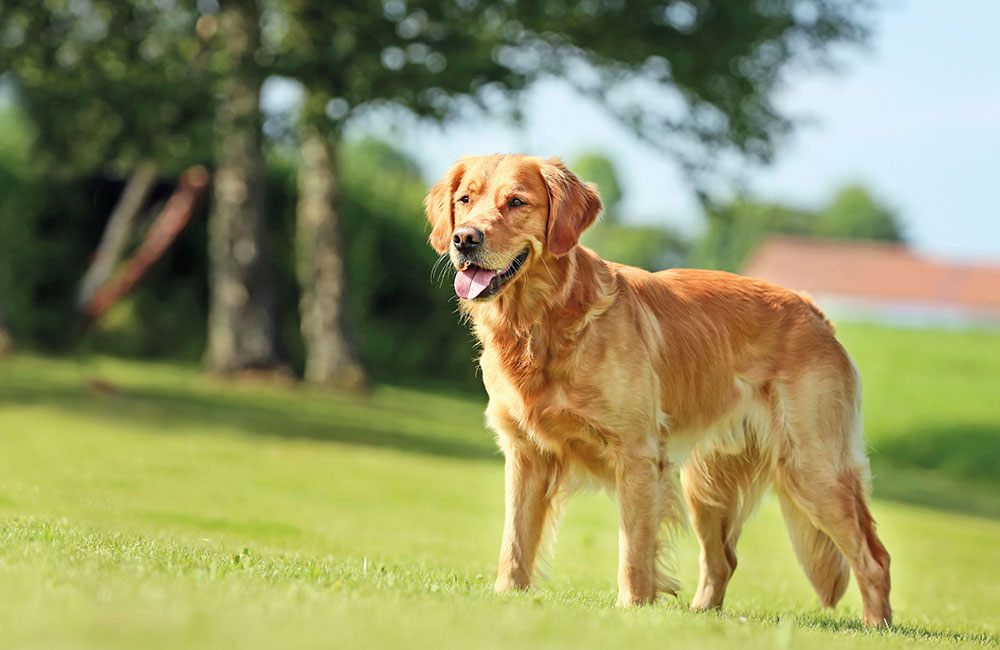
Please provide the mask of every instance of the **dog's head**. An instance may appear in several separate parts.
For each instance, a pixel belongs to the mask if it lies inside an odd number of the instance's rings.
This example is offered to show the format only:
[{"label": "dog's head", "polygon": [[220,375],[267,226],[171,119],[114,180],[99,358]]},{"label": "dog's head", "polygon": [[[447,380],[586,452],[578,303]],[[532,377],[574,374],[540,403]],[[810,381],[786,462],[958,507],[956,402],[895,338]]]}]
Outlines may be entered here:
[{"label": "dog's head", "polygon": [[429,239],[431,246],[442,255],[447,253],[457,272],[454,289],[460,298],[471,300],[487,300],[499,294],[528,272],[535,262],[548,256],[562,257],[575,247],[582,232],[593,223],[602,207],[595,185],[583,183],[558,160],[516,155],[494,155],[462,158],[429,191],[425,201],[426,212],[432,228]]}]

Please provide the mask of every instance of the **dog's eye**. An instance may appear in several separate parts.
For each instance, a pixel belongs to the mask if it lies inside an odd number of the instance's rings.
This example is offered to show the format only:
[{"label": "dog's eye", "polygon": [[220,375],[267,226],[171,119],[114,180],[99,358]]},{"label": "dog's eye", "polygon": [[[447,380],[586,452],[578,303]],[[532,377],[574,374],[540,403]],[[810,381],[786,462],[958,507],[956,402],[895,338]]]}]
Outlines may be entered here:
[{"label": "dog's eye", "polygon": [[515,197],[508,202],[508,207],[516,207],[526,205],[525,201],[519,198]]},{"label": "dog's eye", "polygon": [[466,196],[462,196],[459,200],[459,202],[464,204],[468,204],[470,199],[468,195],[464,195]]}]

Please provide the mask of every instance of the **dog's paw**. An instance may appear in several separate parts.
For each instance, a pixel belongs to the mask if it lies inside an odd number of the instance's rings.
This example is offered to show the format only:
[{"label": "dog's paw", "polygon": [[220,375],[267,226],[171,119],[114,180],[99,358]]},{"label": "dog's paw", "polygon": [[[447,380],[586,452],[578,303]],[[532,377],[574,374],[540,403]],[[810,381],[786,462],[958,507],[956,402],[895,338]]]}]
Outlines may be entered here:
[{"label": "dog's paw", "polygon": [[624,608],[640,606],[650,604],[655,600],[655,594],[651,595],[644,595],[620,592],[616,604],[617,607]]},{"label": "dog's paw", "polygon": [[498,577],[494,584],[494,592],[499,594],[511,591],[522,591],[527,590],[530,586],[530,582],[519,581],[513,578],[507,577]]}]

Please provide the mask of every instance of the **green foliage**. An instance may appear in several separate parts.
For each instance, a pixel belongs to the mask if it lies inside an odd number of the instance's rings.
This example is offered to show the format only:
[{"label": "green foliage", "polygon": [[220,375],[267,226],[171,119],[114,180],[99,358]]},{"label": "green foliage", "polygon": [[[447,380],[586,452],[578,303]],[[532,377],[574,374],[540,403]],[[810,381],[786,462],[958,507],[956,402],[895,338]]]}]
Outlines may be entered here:
[{"label": "green foliage", "polygon": [[602,219],[607,222],[615,223],[619,222],[619,206],[623,193],[614,164],[609,158],[599,153],[589,153],[577,157],[568,165],[584,182],[591,182],[596,184],[601,197],[604,209]]},{"label": "green foliage", "polygon": [[18,343],[38,343],[53,348],[67,345],[72,329],[72,307],[75,270],[84,264],[89,248],[80,242],[92,241],[94,228],[88,217],[98,203],[107,208],[95,193],[97,183],[79,180],[43,180],[32,161],[24,133],[31,133],[27,121],[19,110],[0,111],[0,290],[9,327]]},{"label": "green foliage", "polygon": [[896,213],[880,203],[864,185],[852,184],[842,188],[836,193],[831,202],[820,214],[819,233],[838,238],[879,240],[898,242],[904,239],[902,228]]},{"label": "green foliage", "polygon": [[[0,137],[0,287],[9,327],[18,344],[45,349],[64,349],[79,342],[74,303],[76,284],[99,240],[105,222],[123,186],[123,181],[96,175],[48,177],[32,157],[31,124],[18,108],[0,110]],[[204,313],[206,268],[204,262],[205,232],[203,212],[197,213],[187,229],[142,284],[140,289],[115,308],[85,342],[85,347],[128,354],[190,358],[200,352],[204,323],[190,318]],[[159,206],[172,189],[162,183],[151,192],[150,206]]]},{"label": "green foliage", "polygon": [[18,322],[20,316],[27,317],[31,309],[30,296],[18,292],[18,287],[25,275],[37,273],[33,259],[20,257],[32,249],[31,224],[42,198],[42,184],[33,172],[30,162],[30,134],[28,122],[20,111],[12,109],[0,110],[0,300],[6,326],[16,335],[19,329],[23,330],[27,324]]},{"label": "green foliage", "polygon": [[[18,647],[170,648],[393,647],[475,648],[548,646],[661,648],[667,633],[671,647],[808,648],[994,648],[1000,634],[995,614],[1000,508],[984,519],[876,499],[872,508],[892,558],[895,628],[886,632],[859,629],[860,598],[854,581],[836,611],[822,611],[792,552],[773,498],[746,527],[738,548],[740,560],[722,614],[697,614],[686,611],[697,576],[697,547],[690,533],[679,536],[678,568],[684,587],[679,599],[664,597],[651,607],[627,610],[614,608],[618,529],[614,505],[604,494],[580,494],[569,504],[547,579],[527,593],[494,596],[491,589],[502,525],[503,464],[488,433],[481,428],[483,400],[379,386],[365,399],[319,389],[215,382],[190,366],[124,362],[92,357],[73,361],[13,356],[0,371],[0,502],[0,623],[5,643]],[[998,370],[995,354],[970,365],[967,349],[999,349],[995,334],[908,333],[880,328],[842,328],[865,377],[866,405],[879,494],[900,476],[884,457],[885,426],[915,418],[964,421],[970,412],[997,426],[997,402],[963,390],[976,384],[987,386]],[[995,482],[977,488],[949,479],[937,484],[959,497],[997,500]],[[894,366],[905,347],[912,362],[902,372]]]},{"label": "green foliage", "polygon": [[431,274],[435,256],[428,246],[422,202],[427,189],[413,161],[376,140],[347,143],[340,152],[338,165],[343,183],[342,218],[347,248],[345,253],[352,309],[363,358],[375,377],[384,379],[395,378],[448,380],[469,386],[475,383],[471,337],[454,312],[454,293],[449,283]]},{"label": "green foliage", "polygon": [[[859,2],[663,2],[652,0],[645,2],[613,3],[524,3],[499,14],[518,21],[526,29],[510,56],[515,62],[526,61],[556,73],[584,62],[595,69],[592,75],[570,75],[580,89],[604,102],[623,122],[697,172],[698,164],[712,166],[712,154],[719,149],[732,149],[754,158],[770,159],[775,145],[792,126],[774,105],[773,96],[787,65],[825,61],[827,49],[836,43],[856,43],[866,39],[866,4]],[[636,92],[636,77],[646,83]]]},{"label": "green foliage", "polygon": [[309,89],[305,117],[313,121],[324,112],[338,122],[377,105],[393,105],[422,116],[444,120],[472,103],[490,111],[517,113],[516,94],[540,76],[564,76],[584,94],[602,103],[621,122],[672,155],[695,175],[711,166],[713,154],[722,148],[765,160],[792,124],[776,107],[772,97],[787,66],[828,62],[827,51],[837,45],[862,43],[867,37],[868,6],[862,2],[795,0],[779,3],[738,3],[719,1],[664,3],[659,0],[637,2],[519,3],[500,0],[446,3],[423,0],[382,3],[381,9],[359,0],[332,4],[319,0],[279,1],[268,7],[277,18],[266,31],[268,52],[274,55],[273,72],[299,79]]},{"label": "green foliage", "polygon": [[[379,103],[399,106],[420,115],[443,119],[471,101],[491,110],[516,106],[502,101],[542,75],[565,75],[584,92],[603,102],[623,123],[685,160],[692,171],[722,147],[765,160],[792,123],[776,108],[772,97],[787,65],[824,62],[833,46],[862,42],[866,38],[867,3],[835,0],[794,0],[778,3],[696,2],[512,3],[501,0],[447,3],[424,0],[376,3],[361,1],[273,0],[244,6],[260,16],[262,39],[245,71],[260,79],[273,74],[297,78],[309,89],[308,120],[325,113],[336,122]],[[230,3],[61,1],[5,3],[0,11],[0,52],[45,135],[44,152],[51,162],[90,170],[115,160],[125,167],[139,158],[154,158],[167,167],[198,158],[212,141],[210,131],[219,82],[233,72],[223,49],[214,46],[224,36],[219,19]]]},{"label": "green foliage", "polygon": [[[25,114],[24,109],[15,105],[5,103],[0,94],[0,160],[10,167],[17,167],[10,171],[20,173],[22,177],[36,168],[31,156],[33,147],[37,134],[35,126],[29,116]],[[0,89],[5,86],[0,78]]]},{"label": "green foliage", "polygon": [[[271,0],[248,3],[53,0],[0,4],[0,56],[7,66],[5,76],[36,129],[32,160],[40,167],[33,190],[0,191],[26,215],[20,223],[9,223],[11,254],[3,261],[0,282],[11,285],[11,325],[47,347],[66,340],[68,297],[110,206],[87,207],[107,176],[123,176],[141,159],[155,160],[168,178],[193,162],[212,163],[224,120],[213,120],[234,95],[231,81],[242,79],[252,95],[268,75],[286,75],[307,88],[302,121],[334,127],[372,107],[389,104],[422,116],[445,119],[471,102],[492,110],[517,110],[509,98],[541,75],[564,74],[629,126],[674,153],[728,149],[764,159],[790,123],[773,106],[772,94],[787,64],[822,61],[830,46],[863,41],[865,12],[859,2],[796,0],[787,3],[663,2],[616,3],[402,2]],[[430,266],[415,257],[416,226],[369,211],[389,198],[381,176],[375,194],[355,200],[344,182],[348,240],[355,320],[370,363],[404,373],[422,363],[459,376],[454,330],[427,316],[427,341],[416,345],[402,328],[434,298],[416,283]],[[186,267],[169,293],[136,294],[95,342],[131,351],[192,353],[202,326],[204,288],[187,283],[206,267],[199,252]],[[286,169],[272,171],[269,228],[282,313],[295,314],[298,295],[288,271],[293,267],[287,199],[294,196]],[[228,41],[227,18],[240,14],[261,30],[249,30],[246,50]],[[633,259],[645,265],[660,265],[661,234],[647,233]],[[290,334],[295,318],[287,315],[282,326],[294,357],[298,343]],[[620,230],[609,234],[609,242],[624,242],[639,235]],[[636,82],[652,92],[616,92]],[[204,243],[200,224],[184,237]],[[609,207],[615,204],[611,181],[605,181]],[[697,154],[679,156],[694,170]],[[389,200],[388,210],[409,211]],[[131,336],[124,336],[131,322],[138,324]],[[389,255],[385,267],[372,266]]]},{"label": "green foliage", "polygon": [[[475,385],[473,357],[468,332],[448,306],[454,295],[449,286],[432,283],[431,268],[435,258],[426,245],[422,199],[427,189],[414,162],[379,140],[367,139],[344,143],[337,157],[341,188],[340,207],[341,225],[346,243],[344,253],[350,315],[348,325],[360,348],[361,355],[373,379],[409,382],[426,379],[465,386]],[[300,370],[304,361],[297,306],[299,292],[294,272],[294,245],[296,178],[293,163],[278,156],[271,156],[269,184],[270,243],[277,284],[283,341],[294,366]]]},{"label": "green foliage", "polygon": [[[207,206],[204,202],[185,230],[136,290],[108,312],[82,341],[78,339],[73,306],[74,289],[124,183],[96,176],[45,182],[30,161],[29,149],[10,144],[23,125],[15,112],[0,112],[0,118],[15,127],[0,133],[0,152],[13,151],[9,156],[0,155],[0,290],[8,327],[20,345],[50,350],[81,344],[83,350],[134,356],[196,360],[203,354],[207,308]],[[345,254],[353,330],[374,378],[413,381],[422,378],[467,386],[475,385],[473,353],[469,334],[452,309],[453,291],[430,278],[434,257],[426,244],[422,200],[426,187],[414,162],[376,139],[346,143],[340,153],[343,227],[347,244]],[[273,262],[282,344],[296,370],[302,368],[304,352],[299,330],[298,285],[294,272],[296,171],[292,162],[276,154],[269,159],[267,221],[269,254]],[[161,183],[152,194],[149,208],[154,211],[172,190],[168,183]]]},{"label": "green foliage", "polygon": [[895,241],[903,241],[902,228],[895,213],[878,202],[864,186],[850,185],[838,191],[827,205],[816,211],[776,203],[758,202],[745,197],[739,197],[727,203],[713,203],[706,207],[707,230],[693,248],[691,266],[738,272],[746,262],[750,253],[770,234],[784,234],[852,239],[869,239]]},{"label": "green foliage", "polygon": [[582,244],[594,249],[602,258],[615,262],[635,266],[654,271],[683,266],[687,255],[687,243],[667,229],[655,226],[637,226],[606,222],[602,220],[586,231],[581,239]]},{"label": "green foliage", "polygon": [[38,127],[37,162],[62,175],[80,175],[108,169],[124,175],[141,159],[152,159],[173,172],[208,158],[211,144],[211,112],[204,109],[212,104],[210,58],[194,24],[198,16],[191,2],[168,3],[91,0],[79,2],[56,0],[49,2],[12,2],[0,9],[0,58],[8,64],[9,80],[16,84],[17,97]]},{"label": "green foliage", "polygon": [[594,249],[603,259],[655,271],[684,265],[688,251],[688,243],[667,228],[650,225],[645,226],[625,224],[620,221],[619,207],[623,194],[614,163],[602,154],[594,152],[576,157],[569,166],[583,181],[597,184],[604,208],[599,220],[581,236],[581,244]]},{"label": "green foliage", "polygon": [[816,217],[808,212],[773,203],[757,203],[744,198],[739,198],[729,203],[709,205],[706,209],[707,230],[693,247],[691,264],[699,268],[711,268],[735,272],[741,268],[752,250],[769,234],[777,233],[805,235],[816,231]]}]

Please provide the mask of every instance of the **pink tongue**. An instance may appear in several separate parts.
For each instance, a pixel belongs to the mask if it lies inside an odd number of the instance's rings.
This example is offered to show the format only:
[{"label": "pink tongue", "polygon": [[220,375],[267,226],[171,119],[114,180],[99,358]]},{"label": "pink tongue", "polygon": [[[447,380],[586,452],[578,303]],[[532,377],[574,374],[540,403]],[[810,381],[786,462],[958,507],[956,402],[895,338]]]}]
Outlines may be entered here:
[{"label": "pink tongue", "polygon": [[455,291],[458,296],[465,299],[473,299],[480,295],[489,285],[492,280],[497,274],[493,271],[470,266],[465,270],[458,272],[455,278],[454,285]]}]

